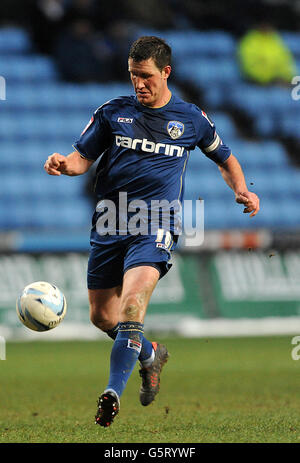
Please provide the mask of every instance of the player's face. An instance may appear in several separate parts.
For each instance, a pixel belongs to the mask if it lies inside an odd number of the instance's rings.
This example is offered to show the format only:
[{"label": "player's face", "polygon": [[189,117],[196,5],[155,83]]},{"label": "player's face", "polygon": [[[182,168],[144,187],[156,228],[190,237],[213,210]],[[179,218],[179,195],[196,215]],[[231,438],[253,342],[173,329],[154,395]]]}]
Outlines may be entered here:
[{"label": "player's face", "polygon": [[167,80],[171,71],[171,67],[167,66],[161,71],[156,65],[152,58],[140,62],[136,62],[130,57],[128,63],[129,67],[129,71],[131,79],[135,92],[140,103],[146,106],[153,107],[159,107],[165,105],[168,101],[170,97],[170,92],[167,86]]}]

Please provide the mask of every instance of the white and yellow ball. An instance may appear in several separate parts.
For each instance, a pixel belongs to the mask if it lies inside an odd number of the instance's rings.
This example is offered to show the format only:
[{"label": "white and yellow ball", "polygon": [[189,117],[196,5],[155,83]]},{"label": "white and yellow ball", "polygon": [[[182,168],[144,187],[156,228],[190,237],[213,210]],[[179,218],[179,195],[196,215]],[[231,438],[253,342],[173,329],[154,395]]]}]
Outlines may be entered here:
[{"label": "white and yellow ball", "polygon": [[47,331],[56,327],[64,318],[67,310],[67,306],[65,296],[56,286],[44,281],[38,281],[26,286],[16,301],[16,311],[21,322],[28,328],[35,331]]}]

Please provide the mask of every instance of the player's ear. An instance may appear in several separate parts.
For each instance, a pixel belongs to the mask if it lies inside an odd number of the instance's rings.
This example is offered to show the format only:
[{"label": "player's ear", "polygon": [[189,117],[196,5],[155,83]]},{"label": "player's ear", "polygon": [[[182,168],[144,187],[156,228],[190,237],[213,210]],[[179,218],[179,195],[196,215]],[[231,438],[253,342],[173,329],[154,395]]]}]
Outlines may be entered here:
[{"label": "player's ear", "polygon": [[168,79],[169,75],[170,76],[171,71],[171,67],[172,66],[168,65],[164,67],[162,71],[162,75],[164,79]]}]

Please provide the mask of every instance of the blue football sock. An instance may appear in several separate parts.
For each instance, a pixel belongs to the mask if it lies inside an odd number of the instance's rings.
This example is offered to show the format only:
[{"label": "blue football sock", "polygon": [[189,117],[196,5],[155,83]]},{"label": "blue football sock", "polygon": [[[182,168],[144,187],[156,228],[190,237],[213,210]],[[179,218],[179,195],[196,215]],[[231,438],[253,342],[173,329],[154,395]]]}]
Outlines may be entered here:
[{"label": "blue football sock", "polygon": [[152,357],[153,352],[154,352],[152,343],[143,336],[142,341],[142,348],[139,356],[138,359],[142,365],[146,360],[152,359],[151,360],[150,364],[153,360]]},{"label": "blue football sock", "polygon": [[106,330],[105,332],[111,339],[115,340],[116,337],[118,333],[120,323],[118,322],[116,326],[109,330]]},{"label": "blue football sock", "polygon": [[110,389],[116,392],[119,397],[120,397],[124,390],[137,361],[142,347],[143,329],[143,324],[136,322],[125,322],[119,324],[119,329],[112,350],[110,360],[110,375],[108,384],[106,390]]},{"label": "blue football sock", "polygon": [[[153,348],[152,343],[143,336],[142,337],[142,346],[140,354],[138,358],[138,359],[141,363],[142,364],[148,360],[150,364],[151,363],[153,359],[152,360],[153,354]],[[111,329],[106,331],[106,333],[111,339],[115,340],[117,336],[120,324],[119,322],[115,327]]]}]

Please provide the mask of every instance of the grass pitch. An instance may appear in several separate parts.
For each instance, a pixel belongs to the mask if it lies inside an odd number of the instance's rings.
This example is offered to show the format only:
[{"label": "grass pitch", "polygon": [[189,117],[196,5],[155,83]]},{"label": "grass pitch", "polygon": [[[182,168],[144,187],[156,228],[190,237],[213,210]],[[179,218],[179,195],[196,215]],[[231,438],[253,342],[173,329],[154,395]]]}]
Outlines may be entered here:
[{"label": "grass pitch", "polygon": [[120,413],[111,427],[105,429],[95,425],[96,400],[107,384],[111,341],[89,342],[43,342],[7,343],[6,361],[0,361],[0,442],[29,443],[47,442],[54,443],[78,442],[113,443],[197,443],[254,442],[259,443],[300,442],[300,393],[300,361],[291,360],[291,337],[258,337],[254,338],[229,338],[187,339],[179,338],[159,339],[168,346],[171,356],[163,371],[161,379],[161,390],[154,403],[147,407],[142,407],[139,403],[140,378],[136,367],[122,396]]}]

